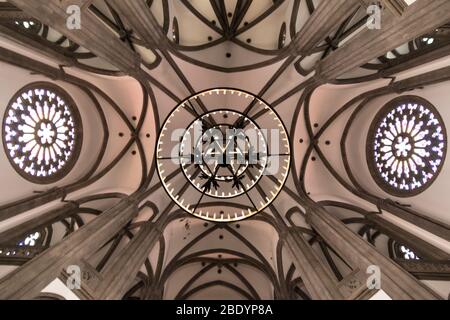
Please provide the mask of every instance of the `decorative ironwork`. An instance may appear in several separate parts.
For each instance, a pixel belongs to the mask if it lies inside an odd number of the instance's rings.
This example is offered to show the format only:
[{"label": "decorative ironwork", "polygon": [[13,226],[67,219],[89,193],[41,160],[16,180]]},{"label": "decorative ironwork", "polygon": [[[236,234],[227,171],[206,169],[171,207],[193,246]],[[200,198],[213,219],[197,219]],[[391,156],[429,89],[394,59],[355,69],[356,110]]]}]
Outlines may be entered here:
[{"label": "decorative ironwork", "polygon": [[[263,210],[276,198],[283,186],[288,174],[290,163],[290,147],[288,137],[284,126],[277,114],[265,102],[249,93],[233,89],[221,88],[204,91],[187,99],[177,106],[164,123],[157,145],[158,172],[166,190],[173,200],[186,211],[200,218],[213,221],[228,222],[245,219]],[[185,191],[178,182],[168,181],[168,176],[179,169],[188,181]],[[234,107],[229,109],[222,108],[224,103]],[[205,104],[213,111],[206,111]]]},{"label": "decorative ironwork", "polygon": [[30,84],[19,90],[10,101],[6,110],[3,123],[3,142],[6,154],[11,164],[20,175],[33,183],[46,184],[56,182],[68,174],[74,165],[79,155],[82,142],[82,127],[81,118],[74,101],[63,89],[53,84],[44,82]]},{"label": "decorative ironwork", "polygon": [[443,120],[434,106],[426,100],[416,96],[403,96],[393,100],[383,107],[372,122],[367,139],[367,159],[371,174],[378,185],[387,192],[397,197],[408,197],[416,195],[422,192],[431,185],[438,175],[441,169],[446,156],[447,144],[446,132]]}]

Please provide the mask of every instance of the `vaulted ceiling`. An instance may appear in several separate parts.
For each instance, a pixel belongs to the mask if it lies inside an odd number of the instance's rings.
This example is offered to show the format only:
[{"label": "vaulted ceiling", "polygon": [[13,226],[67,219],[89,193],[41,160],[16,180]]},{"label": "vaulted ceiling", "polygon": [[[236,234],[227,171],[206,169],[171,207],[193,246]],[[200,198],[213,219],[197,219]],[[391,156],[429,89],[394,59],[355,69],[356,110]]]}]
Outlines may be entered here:
[{"label": "vaulted ceiling", "polygon": [[[70,166],[55,180],[29,179],[11,160],[6,142],[0,161],[5,183],[0,187],[0,298],[73,298],[62,283],[71,277],[67,266],[80,266],[84,279],[75,294],[82,299],[368,299],[378,291],[366,290],[367,267],[377,265],[389,281],[381,282],[382,293],[394,299],[426,299],[447,298],[450,292],[450,215],[446,191],[450,185],[450,170],[445,160],[450,71],[450,3],[446,0],[384,0],[373,6],[372,1],[358,0],[315,1],[311,0],[165,0],[157,1],[89,0],[0,1],[0,57],[3,134],[12,128],[11,100],[20,103],[21,89],[33,82],[47,90],[53,89],[59,96],[69,95],[75,110],[68,121],[78,123]],[[220,189],[228,178],[216,179],[221,167],[196,166],[199,176],[179,164],[171,166],[162,163],[169,157],[169,136],[182,128],[175,140],[183,142],[192,122],[219,117],[225,123],[254,123],[255,129],[283,128],[285,147],[279,156],[286,169],[249,183],[242,172],[257,172],[258,165],[231,170],[233,185],[227,189]],[[377,175],[377,163],[372,164],[372,135],[385,111],[410,103],[421,109],[411,117],[434,124],[426,129],[444,134],[431,138],[428,153],[437,152],[420,192],[395,193]],[[240,196],[213,199],[217,188]],[[45,129],[45,143],[51,143],[51,122]],[[401,136],[401,151],[408,156],[408,145]],[[199,210],[208,206],[211,216]]]}]

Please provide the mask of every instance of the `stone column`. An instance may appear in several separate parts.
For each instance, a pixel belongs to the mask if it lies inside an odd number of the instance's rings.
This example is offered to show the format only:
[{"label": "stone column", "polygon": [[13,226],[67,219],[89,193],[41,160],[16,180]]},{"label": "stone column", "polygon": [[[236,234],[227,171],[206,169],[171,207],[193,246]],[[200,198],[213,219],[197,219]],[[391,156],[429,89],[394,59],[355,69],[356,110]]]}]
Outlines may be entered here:
[{"label": "stone column", "polygon": [[354,270],[358,269],[363,272],[370,266],[379,266],[381,273],[381,288],[392,298],[398,300],[421,299],[421,300],[440,299],[438,295],[411,275],[390,259],[379,252],[374,247],[352,231],[338,219],[330,214],[322,208],[313,204],[307,213],[307,221],[315,230]]},{"label": "stone column", "polygon": [[[450,226],[440,221],[435,220],[409,208],[403,208],[397,204],[392,201],[383,201],[378,204],[381,209],[386,211],[398,217],[415,225],[419,226],[423,229],[428,231],[450,242]],[[447,72],[447,76],[450,72],[450,68],[442,69]]]},{"label": "stone column", "polygon": [[312,299],[317,300],[342,300],[344,297],[337,288],[337,282],[329,271],[305,239],[302,234],[291,228],[285,235],[284,241],[292,256],[296,267]]},{"label": "stone column", "polygon": [[105,300],[117,300],[122,298],[130,287],[135,279],[137,274],[147,258],[150,252],[159,239],[162,233],[160,228],[162,219],[159,219],[156,223],[146,222],[140,229],[134,238],[117,254],[116,254],[101,273],[101,280],[99,284],[94,290],[96,299]]},{"label": "stone column", "polygon": [[[53,28],[73,41],[94,53],[99,57],[104,59],[122,71],[129,74],[134,74],[140,69],[140,57],[134,52],[123,42],[99,19],[91,12],[88,8],[92,1],[88,0],[72,0],[68,1],[52,0],[10,0],[9,2],[31,15],[45,24]],[[72,30],[67,27],[69,15],[66,11],[69,5],[78,5],[81,10],[81,28]]]},{"label": "stone column", "polygon": [[327,37],[331,35],[333,31],[337,30],[340,24],[344,22],[357,8],[363,4],[360,0],[334,0],[332,1],[322,1],[292,41],[293,50],[298,55],[307,55]]},{"label": "stone column", "polygon": [[0,299],[29,299],[33,298],[54,279],[58,277],[67,266],[73,264],[98,250],[128,223],[132,219],[137,215],[139,202],[137,193],[122,200],[117,204],[104,212],[89,223],[70,235],[61,242],[50,248],[34,259],[0,279]]},{"label": "stone column", "polygon": [[446,0],[441,0],[423,1],[417,1],[406,9],[401,17],[396,18],[391,14],[384,12],[381,17],[381,28],[372,30],[368,28],[363,29],[351,39],[319,63],[316,68],[316,78],[323,82],[335,79],[344,74],[398,47],[447,23],[450,19],[450,1]]},{"label": "stone column", "polygon": [[157,21],[145,1],[123,0],[110,0],[109,3],[116,11],[120,13],[123,17],[133,29],[145,42],[148,46],[155,48],[167,50],[168,45],[168,41]]},{"label": "stone column", "polygon": [[[5,205],[0,206],[0,221],[6,220],[17,215],[33,209],[45,204],[63,197],[65,193],[64,189],[56,188],[48,191],[31,196]],[[2,57],[1,61],[5,61],[15,64],[15,62],[4,57],[9,57],[9,53],[15,54],[8,50],[1,48],[0,50],[0,54]],[[11,56],[12,59],[16,58]]]}]

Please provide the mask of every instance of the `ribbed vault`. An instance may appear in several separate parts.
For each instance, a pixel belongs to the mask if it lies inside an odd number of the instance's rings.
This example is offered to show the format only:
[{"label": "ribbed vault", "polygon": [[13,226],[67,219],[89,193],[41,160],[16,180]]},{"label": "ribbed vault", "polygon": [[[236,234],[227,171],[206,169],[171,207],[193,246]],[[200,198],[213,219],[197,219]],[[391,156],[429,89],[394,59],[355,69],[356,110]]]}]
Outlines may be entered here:
[{"label": "ribbed vault", "polygon": [[[55,182],[50,180],[44,185],[24,179],[10,165],[7,153],[1,153],[0,162],[5,181],[0,200],[0,299],[64,299],[76,297],[80,299],[369,299],[382,293],[393,299],[447,299],[450,289],[450,219],[447,213],[450,203],[444,192],[449,188],[448,163],[442,155],[442,164],[429,186],[419,194],[397,196],[374,181],[368,161],[367,140],[372,121],[384,105],[399,97],[417,96],[432,104],[444,128],[450,118],[446,105],[449,98],[450,6],[448,0],[419,0],[408,5],[402,0],[383,0],[374,8],[370,1],[350,0],[321,1],[303,0],[254,1],[250,0],[190,0],[134,1],[112,0],[42,1],[13,0],[0,2],[0,64],[4,84],[0,90],[2,115],[18,90],[31,82],[50,83],[70,94],[81,116],[83,143],[72,169]],[[251,197],[232,169],[233,187],[243,188],[243,201],[217,200],[215,208],[230,206],[237,210],[247,210],[257,197],[270,200],[253,216],[228,223],[201,219],[188,213],[177,200],[191,198],[189,175],[180,168],[165,171],[163,184],[157,160],[161,130],[175,108],[200,92],[216,88],[229,88],[230,92],[247,92],[256,98],[241,107],[218,90],[215,104],[243,115],[252,121],[272,114],[281,120],[288,136],[290,167],[285,181],[271,174],[263,178]],[[195,119],[218,109],[201,97],[187,109]],[[368,288],[367,281],[372,266],[380,268],[383,279],[379,288]],[[68,28],[69,5],[79,6],[80,28]],[[81,273],[81,286],[67,293],[74,265]],[[380,11],[382,19],[380,29],[368,28],[370,15]],[[268,109],[252,109],[257,100],[268,104]],[[270,195],[270,187],[280,185],[279,191]],[[401,140],[403,154],[407,154],[405,140]],[[172,185],[176,194],[167,195]],[[260,125],[270,128],[269,120]],[[199,209],[201,200],[192,204]]]}]

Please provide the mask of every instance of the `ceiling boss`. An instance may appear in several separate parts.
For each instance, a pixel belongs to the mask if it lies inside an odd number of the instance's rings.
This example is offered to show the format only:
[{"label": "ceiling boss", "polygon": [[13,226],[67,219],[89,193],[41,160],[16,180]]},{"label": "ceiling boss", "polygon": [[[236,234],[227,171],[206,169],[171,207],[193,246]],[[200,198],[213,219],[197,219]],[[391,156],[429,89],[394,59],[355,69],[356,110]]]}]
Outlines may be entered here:
[{"label": "ceiling boss", "polygon": [[219,222],[230,222],[242,220],[257,214],[275,200],[285,183],[290,168],[290,147],[286,129],[276,112],[266,103],[256,96],[240,90],[225,88],[218,88],[201,92],[180,103],[168,116],[161,130],[157,145],[156,153],[159,177],[167,193],[185,211],[201,219]]}]

